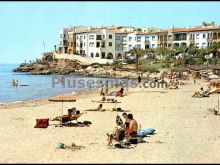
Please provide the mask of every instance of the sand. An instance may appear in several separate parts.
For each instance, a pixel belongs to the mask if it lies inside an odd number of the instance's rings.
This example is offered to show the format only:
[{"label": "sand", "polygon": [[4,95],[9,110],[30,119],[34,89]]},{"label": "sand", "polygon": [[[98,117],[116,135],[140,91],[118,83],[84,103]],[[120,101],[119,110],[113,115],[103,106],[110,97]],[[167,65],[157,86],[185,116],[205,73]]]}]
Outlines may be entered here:
[{"label": "sand", "polygon": [[[147,142],[138,144],[136,147],[129,149],[109,149],[107,146],[107,138],[106,133],[111,132],[115,126],[115,116],[123,114],[120,112],[113,112],[109,111],[103,112],[85,112],[84,110],[93,108],[98,106],[97,102],[92,104],[92,100],[100,100],[99,92],[95,91],[76,95],[77,101],[73,103],[64,103],[66,114],[68,108],[75,107],[85,113],[78,121],[90,120],[93,124],[88,127],[56,127],[52,125],[45,129],[34,128],[36,120],[36,118],[52,118],[60,115],[61,109],[61,103],[51,103],[46,100],[35,101],[23,103],[6,105],[0,107],[0,140],[1,144],[0,151],[0,163],[215,163],[220,162],[220,117],[207,110],[209,108],[217,108],[218,95],[213,95],[207,98],[192,98],[191,95],[202,86],[206,88],[207,83],[200,81],[199,84],[182,86],[177,90],[173,90],[158,88],[150,88],[146,89],[140,88],[130,88],[126,97],[116,98],[123,103],[116,105],[132,113],[142,128],[156,128],[156,134],[143,139]],[[72,143],[86,147],[79,150],[74,151],[67,149],[56,149],[59,142],[69,145]],[[115,104],[104,104],[104,108],[109,109],[113,108]],[[60,122],[50,122],[50,124],[55,124]],[[189,83],[193,83],[190,79]]]}]

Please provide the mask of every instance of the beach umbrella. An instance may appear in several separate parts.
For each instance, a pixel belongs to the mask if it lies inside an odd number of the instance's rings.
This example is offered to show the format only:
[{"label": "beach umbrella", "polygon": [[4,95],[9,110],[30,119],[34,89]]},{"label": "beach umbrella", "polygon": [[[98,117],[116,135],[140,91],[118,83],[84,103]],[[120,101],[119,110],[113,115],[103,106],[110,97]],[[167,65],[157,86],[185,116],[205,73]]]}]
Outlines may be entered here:
[{"label": "beach umbrella", "polygon": [[62,125],[62,121],[63,111],[63,103],[66,102],[76,102],[76,99],[71,95],[64,95],[62,96],[57,96],[50,98],[49,97],[49,101],[54,102],[61,102],[62,104],[61,114],[60,121],[60,125]]},{"label": "beach umbrella", "polygon": [[219,76],[214,74],[210,75],[209,76],[210,79],[215,79],[219,78]]}]

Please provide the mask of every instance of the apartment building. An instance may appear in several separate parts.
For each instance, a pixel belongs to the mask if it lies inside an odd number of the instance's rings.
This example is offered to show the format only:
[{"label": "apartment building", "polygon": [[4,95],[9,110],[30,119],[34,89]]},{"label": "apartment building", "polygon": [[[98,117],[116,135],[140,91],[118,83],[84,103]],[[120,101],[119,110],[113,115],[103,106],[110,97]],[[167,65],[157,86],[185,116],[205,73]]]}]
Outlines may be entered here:
[{"label": "apartment building", "polygon": [[59,52],[62,53],[72,54],[86,56],[93,58],[107,59],[123,59],[128,51],[134,48],[148,49],[151,48],[174,48],[182,46],[188,46],[193,45],[199,48],[203,48],[208,47],[214,44],[220,43],[220,27],[212,25],[207,25],[184,28],[176,28],[173,26],[169,29],[164,30],[153,28],[139,28],[124,26],[115,26],[111,25],[106,27],[96,28],[81,26],[77,26],[69,28],[63,28],[60,32],[60,39]]},{"label": "apartment building", "polygon": [[115,58],[115,34],[111,31],[106,28],[99,28],[101,29],[96,28],[98,29],[89,30],[81,32],[76,33],[76,54],[81,55],[85,55],[92,58],[107,58],[111,59]]},{"label": "apartment building", "polygon": [[59,52],[62,53],[75,54],[76,52],[76,34],[74,33],[81,31],[87,30],[91,28],[92,27],[82,26],[75,26],[73,27],[68,28],[64,28],[59,32],[60,38],[59,36],[60,40],[59,47]]}]

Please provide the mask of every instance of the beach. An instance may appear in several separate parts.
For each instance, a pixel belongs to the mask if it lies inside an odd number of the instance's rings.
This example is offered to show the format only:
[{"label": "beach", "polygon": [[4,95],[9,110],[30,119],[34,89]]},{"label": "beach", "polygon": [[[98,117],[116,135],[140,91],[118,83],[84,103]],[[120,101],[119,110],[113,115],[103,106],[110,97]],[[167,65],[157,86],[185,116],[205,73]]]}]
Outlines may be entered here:
[{"label": "beach", "polygon": [[[123,103],[116,105],[131,114],[132,113],[134,117],[141,126],[142,129],[147,128],[153,128],[156,130],[154,135],[144,138],[145,143],[139,143],[136,147],[129,149],[111,149],[107,147],[107,138],[106,133],[111,133],[115,126],[115,119],[117,115],[122,116],[122,112],[115,112],[110,111],[115,105],[116,104],[103,104],[108,111],[102,112],[87,112],[84,110],[97,107],[99,103],[93,103],[92,100],[101,100],[98,90],[81,93],[74,95],[77,101],[75,102],[64,103],[65,113],[67,113],[67,109],[75,107],[84,113],[77,121],[89,120],[93,123],[88,127],[56,127],[52,124],[60,122],[49,121],[51,125],[47,129],[34,128],[37,118],[53,118],[60,115],[61,109],[61,103],[54,103],[50,102],[46,99],[42,100],[25,102],[0,106],[0,117],[1,125],[0,130],[1,134],[0,139],[1,143],[0,152],[0,162],[3,163],[213,163],[220,162],[219,152],[220,140],[220,120],[219,116],[207,110],[209,108],[217,108],[218,100],[218,95],[214,94],[206,98],[193,98],[192,94],[202,86],[206,88],[208,83],[201,80],[194,86],[192,80],[188,80],[189,85],[182,85],[177,89],[149,88],[129,88],[127,96],[116,98]],[[56,148],[59,142],[69,145],[73,143],[86,147],[76,151]]]}]

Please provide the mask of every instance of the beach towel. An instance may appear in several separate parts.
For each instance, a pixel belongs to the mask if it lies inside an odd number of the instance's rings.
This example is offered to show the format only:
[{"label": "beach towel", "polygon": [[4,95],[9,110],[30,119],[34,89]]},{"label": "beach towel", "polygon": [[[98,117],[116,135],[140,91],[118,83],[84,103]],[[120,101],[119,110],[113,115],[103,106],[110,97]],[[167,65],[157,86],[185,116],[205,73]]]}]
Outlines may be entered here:
[{"label": "beach towel", "polygon": [[49,125],[49,118],[45,118],[47,119],[36,119],[36,124],[34,128],[47,128]]},{"label": "beach towel", "polygon": [[148,135],[152,135],[155,131],[156,130],[152,128],[148,128],[148,129],[138,131],[137,136],[142,136],[143,137]]}]

